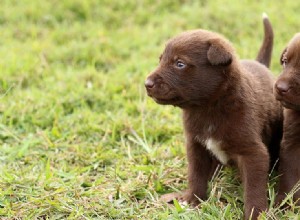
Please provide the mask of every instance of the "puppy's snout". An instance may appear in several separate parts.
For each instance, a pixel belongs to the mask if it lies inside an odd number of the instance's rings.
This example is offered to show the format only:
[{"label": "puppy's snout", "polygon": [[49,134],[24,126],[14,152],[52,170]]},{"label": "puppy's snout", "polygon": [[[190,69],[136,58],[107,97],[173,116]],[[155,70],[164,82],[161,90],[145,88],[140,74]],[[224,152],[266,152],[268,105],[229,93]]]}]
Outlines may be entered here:
[{"label": "puppy's snout", "polygon": [[146,88],[149,89],[153,88],[154,86],[154,81],[152,79],[148,78],[144,81],[146,82],[144,83]]},{"label": "puppy's snout", "polygon": [[289,91],[290,87],[288,83],[289,82],[283,81],[277,81],[275,85],[275,87],[278,93],[283,94],[287,93]]}]

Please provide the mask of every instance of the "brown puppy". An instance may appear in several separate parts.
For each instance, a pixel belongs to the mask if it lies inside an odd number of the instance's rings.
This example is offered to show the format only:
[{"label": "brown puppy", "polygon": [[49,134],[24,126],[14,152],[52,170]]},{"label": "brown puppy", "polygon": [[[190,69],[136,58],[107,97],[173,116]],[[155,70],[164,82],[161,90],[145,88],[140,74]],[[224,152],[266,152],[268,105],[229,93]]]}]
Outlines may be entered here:
[{"label": "brown puppy", "polygon": [[271,72],[266,67],[270,62],[272,48],[273,34],[270,22],[265,16],[264,20],[265,32],[265,39],[258,56],[258,61],[245,60],[241,61],[237,58],[233,48],[229,42],[218,34],[203,30],[185,32],[170,40],[160,58],[160,63],[156,70],[146,79],[145,84],[148,95],[154,99],[157,103],[177,106],[183,109],[183,118],[186,140],[186,146],[188,162],[188,179],[189,187],[182,197],[172,194],[176,198],[181,199],[196,206],[200,199],[206,199],[208,182],[218,163],[227,164],[236,164],[241,174],[244,187],[245,211],[245,216],[248,220],[253,210],[252,217],[256,219],[260,212],[267,209],[267,197],[266,193],[270,155],[272,159],[276,159],[276,154],[278,150],[282,126],[282,110],[279,102],[275,100],[273,93],[273,80]]},{"label": "brown puppy", "polygon": [[[300,179],[300,161],[299,163],[300,155],[300,33],[297,33],[292,39],[285,50],[283,52],[281,58],[281,63],[283,67],[283,71],[276,82],[274,92],[277,99],[280,100],[284,107],[284,127],[283,138],[280,153],[280,164],[279,169],[280,175],[279,190],[276,202],[280,203],[296,184]],[[300,190],[293,195],[294,200],[300,205]]]}]

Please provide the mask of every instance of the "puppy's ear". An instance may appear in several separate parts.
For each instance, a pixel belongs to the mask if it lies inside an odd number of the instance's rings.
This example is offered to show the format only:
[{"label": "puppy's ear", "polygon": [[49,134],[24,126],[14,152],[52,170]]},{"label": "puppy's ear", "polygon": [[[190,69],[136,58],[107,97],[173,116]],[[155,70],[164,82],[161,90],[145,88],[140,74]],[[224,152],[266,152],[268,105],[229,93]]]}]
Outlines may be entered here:
[{"label": "puppy's ear", "polygon": [[232,63],[232,55],[223,43],[224,42],[220,42],[220,40],[216,39],[209,41],[210,46],[207,52],[207,58],[211,65],[215,65],[215,66],[219,65],[226,66]]},{"label": "puppy's ear", "polygon": [[283,65],[283,62],[288,58],[286,57],[287,51],[287,46],[283,51],[280,58],[280,64]]}]

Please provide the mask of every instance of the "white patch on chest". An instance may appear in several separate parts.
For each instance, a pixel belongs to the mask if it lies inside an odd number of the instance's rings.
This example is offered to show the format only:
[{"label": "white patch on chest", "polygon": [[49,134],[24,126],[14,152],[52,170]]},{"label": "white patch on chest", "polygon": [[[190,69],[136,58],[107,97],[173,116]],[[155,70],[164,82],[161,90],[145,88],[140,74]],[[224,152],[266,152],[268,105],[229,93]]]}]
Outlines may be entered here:
[{"label": "white patch on chest", "polygon": [[222,150],[221,146],[222,142],[220,141],[218,141],[212,138],[210,138],[204,141],[199,139],[197,135],[196,138],[196,140],[205,145],[206,149],[210,151],[222,164],[226,165],[229,159],[228,156],[225,151]]}]

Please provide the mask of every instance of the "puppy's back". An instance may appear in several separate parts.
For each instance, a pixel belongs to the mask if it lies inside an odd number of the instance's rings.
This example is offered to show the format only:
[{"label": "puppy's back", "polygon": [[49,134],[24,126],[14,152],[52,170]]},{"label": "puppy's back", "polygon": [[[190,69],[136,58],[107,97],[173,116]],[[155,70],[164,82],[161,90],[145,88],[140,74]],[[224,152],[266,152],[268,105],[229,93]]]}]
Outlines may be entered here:
[{"label": "puppy's back", "polygon": [[279,156],[280,142],[282,138],[283,117],[282,108],[278,101],[275,98],[273,94],[273,85],[275,81],[274,77],[270,70],[264,65],[256,61],[250,60],[242,60],[241,63],[242,68],[246,69],[246,74],[252,78],[252,88],[255,92],[255,103],[254,103],[255,108],[260,109],[256,112],[260,115],[257,115],[258,118],[269,118],[270,120],[266,121],[262,121],[264,129],[262,134],[264,143],[268,148],[270,156],[270,168],[272,168]]},{"label": "puppy's back", "polygon": [[265,84],[264,85],[263,87],[267,87],[268,89],[272,91],[273,87],[273,84],[275,80],[273,75],[269,69],[264,65],[256,61],[252,60],[241,60],[241,64],[244,69],[253,76],[255,80],[261,84]]}]

